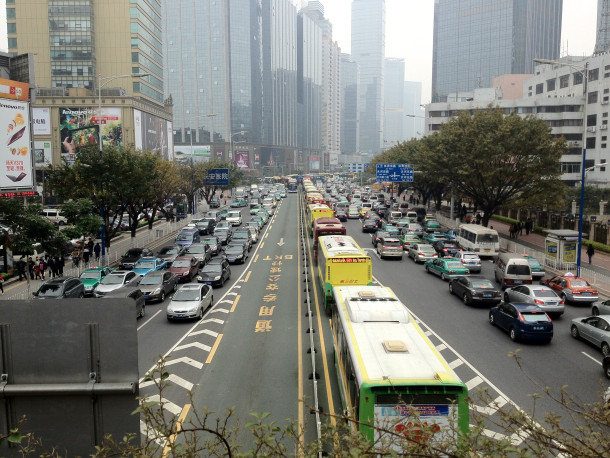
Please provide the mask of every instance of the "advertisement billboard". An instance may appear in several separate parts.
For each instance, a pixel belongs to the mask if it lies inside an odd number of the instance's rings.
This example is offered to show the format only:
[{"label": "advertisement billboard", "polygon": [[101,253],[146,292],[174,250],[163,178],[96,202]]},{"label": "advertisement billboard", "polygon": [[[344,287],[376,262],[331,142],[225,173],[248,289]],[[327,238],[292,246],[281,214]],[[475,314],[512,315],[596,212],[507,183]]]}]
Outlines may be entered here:
[{"label": "advertisement billboard", "polygon": [[32,188],[34,183],[33,170],[33,154],[31,150],[31,126],[29,110],[29,103],[15,100],[4,100],[0,101],[0,125],[4,133],[4,145],[0,158],[0,186],[2,190],[28,187]]},{"label": "advertisement billboard", "polygon": [[318,156],[311,156],[310,159],[310,163],[309,170],[312,171],[319,171],[320,169],[320,157]]},{"label": "advertisement billboard", "polygon": [[171,124],[167,120],[139,110],[134,110],[134,122],[135,144],[135,148],[152,152],[158,155],[161,159],[168,160],[172,159],[173,152],[170,152]]},{"label": "advertisement billboard", "polygon": [[4,79],[0,79],[0,98],[7,99],[25,101],[29,101],[29,84],[11,80]]},{"label": "advertisement billboard", "polygon": [[51,135],[50,108],[33,108],[32,113],[32,123],[33,131],[34,135]]},{"label": "advertisement billboard", "polygon": [[59,108],[62,151],[62,157],[69,163],[73,163],[75,159],[75,154],[78,148],[82,147],[95,145],[99,147],[99,136],[101,135],[103,147],[120,147],[122,143],[122,139],[123,135],[122,131],[121,108],[102,108],[102,113],[99,115],[96,108],[91,108],[84,107],[80,108]]},{"label": "advertisement billboard", "polygon": [[189,145],[179,145],[175,147],[174,158],[175,162],[186,162],[190,161],[192,157],[195,162],[206,162],[210,160],[211,156],[211,149],[210,145],[193,145],[192,147]]},{"label": "advertisement billboard", "polygon": [[235,152],[235,164],[236,168],[243,169],[249,169],[250,167],[250,163],[249,152],[247,151],[239,151]]},{"label": "advertisement billboard", "polygon": [[52,150],[50,141],[34,141],[34,161],[36,165],[41,165],[45,166],[52,163]]}]

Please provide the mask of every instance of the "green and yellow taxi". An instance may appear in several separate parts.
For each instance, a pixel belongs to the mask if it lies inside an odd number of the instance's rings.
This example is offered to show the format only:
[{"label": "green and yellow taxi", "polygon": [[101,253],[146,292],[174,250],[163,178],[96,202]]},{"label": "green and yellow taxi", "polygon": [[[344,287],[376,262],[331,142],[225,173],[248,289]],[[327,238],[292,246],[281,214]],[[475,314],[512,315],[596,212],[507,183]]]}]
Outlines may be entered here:
[{"label": "green and yellow taxi", "polygon": [[83,284],[85,288],[85,296],[92,296],[94,289],[106,275],[113,271],[113,269],[106,267],[91,267],[82,272],[79,278]]}]

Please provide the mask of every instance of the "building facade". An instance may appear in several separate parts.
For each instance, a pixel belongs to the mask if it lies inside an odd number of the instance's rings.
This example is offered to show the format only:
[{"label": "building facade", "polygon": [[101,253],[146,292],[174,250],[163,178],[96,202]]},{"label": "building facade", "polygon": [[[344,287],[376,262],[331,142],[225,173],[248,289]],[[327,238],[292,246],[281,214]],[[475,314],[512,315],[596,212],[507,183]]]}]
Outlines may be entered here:
[{"label": "building facade", "polygon": [[359,101],[360,99],[358,94],[359,88],[359,77],[358,64],[352,59],[350,54],[345,53],[341,53],[341,68],[340,72],[341,96],[341,153],[346,154],[352,154],[360,151],[359,141],[360,115]]},{"label": "building facade", "polygon": [[404,100],[404,90],[405,70],[404,59],[394,58],[386,58],[384,62],[385,66],[384,95],[384,110],[383,149],[385,150],[394,146],[398,143],[404,141],[403,128],[403,118],[405,117]]},{"label": "building facade", "polygon": [[421,103],[422,83],[418,82],[404,81],[404,101],[403,103],[405,114],[403,118],[403,137],[405,141],[422,138],[425,133],[425,110],[422,108]]},{"label": "building facade", "polygon": [[353,0],[352,5],[351,28],[351,53],[352,59],[359,64],[359,107],[360,111],[359,142],[359,147],[362,152],[370,155],[374,155],[380,152],[383,146],[384,96],[385,23],[385,0]]},{"label": "building facade", "polygon": [[555,59],[559,57],[563,0],[510,0],[499,2],[491,2],[487,0],[437,0],[435,4],[433,46],[432,102],[448,101],[448,95],[480,88],[490,87],[493,78],[505,74],[524,74],[533,73],[533,58]]},{"label": "building facade", "polygon": [[[587,184],[602,187],[610,187],[610,167],[598,166],[610,161],[610,151],[608,137],[608,123],[610,111],[610,52],[586,58],[567,57],[560,59],[557,64],[543,64],[536,67],[533,76],[525,80],[523,89],[524,97],[519,99],[503,99],[500,92],[488,89],[475,90],[468,101],[433,103],[427,106],[426,112],[428,132],[438,131],[441,125],[446,122],[461,111],[484,110],[491,104],[499,107],[507,114],[514,112],[524,116],[531,115],[544,119],[552,130],[552,135],[564,137],[567,141],[569,149],[561,158],[560,166],[563,173],[562,179],[569,185],[580,185],[583,162],[583,150],[586,151],[585,168],[590,169],[586,176]],[[500,94],[493,99],[489,94]]]}]

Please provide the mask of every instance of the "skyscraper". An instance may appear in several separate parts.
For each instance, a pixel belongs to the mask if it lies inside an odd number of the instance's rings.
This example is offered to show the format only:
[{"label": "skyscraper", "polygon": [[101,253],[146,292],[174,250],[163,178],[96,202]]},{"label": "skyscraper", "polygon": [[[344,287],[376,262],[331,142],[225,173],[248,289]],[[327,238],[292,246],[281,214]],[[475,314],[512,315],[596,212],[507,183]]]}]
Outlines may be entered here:
[{"label": "skyscraper", "polygon": [[351,59],[351,54],[341,53],[341,149],[341,153],[350,154],[356,153],[360,151],[359,144],[359,120],[360,112],[359,108],[358,85],[359,77],[358,64]]},{"label": "skyscraper", "polygon": [[360,114],[359,147],[362,152],[373,154],[380,152],[383,138],[384,76],[385,40],[385,0],[353,0],[352,5],[351,30],[351,54],[354,61],[358,63],[360,80],[359,103]]},{"label": "skyscraper", "polygon": [[385,150],[390,148],[404,140],[403,131],[403,120],[405,116],[404,103],[404,90],[405,68],[404,59],[398,58],[385,58],[385,65],[384,94],[384,124],[383,149]]},{"label": "skyscraper", "polygon": [[471,91],[479,87],[490,87],[492,78],[504,74],[520,74],[533,73],[533,58],[555,59],[559,58],[563,0],[508,0],[500,2],[492,2],[488,0],[436,0],[434,18],[432,102],[447,101],[447,94]]},{"label": "skyscraper", "polygon": [[610,50],[610,0],[598,0],[597,11],[597,19],[596,42],[594,53],[599,54]]}]

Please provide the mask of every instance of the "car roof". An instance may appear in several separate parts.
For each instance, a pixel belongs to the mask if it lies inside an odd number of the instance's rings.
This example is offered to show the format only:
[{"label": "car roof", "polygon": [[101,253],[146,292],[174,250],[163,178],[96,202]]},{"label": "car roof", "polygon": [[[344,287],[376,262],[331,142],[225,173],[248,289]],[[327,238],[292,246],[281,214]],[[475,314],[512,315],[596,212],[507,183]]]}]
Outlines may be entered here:
[{"label": "car roof", "polygon": [[145,274],[145,276],[149,277],[154,276],[160,276],[164,275],[165,271],[166,272],[168,271],[161,270],[159,271],[150,271]]},{"label": "car roof", "polygon": [[201,289],[203,285],[204,284],[185,284],[181,286],[180,289]]},{"label": "car roof", "polygon": [[139,287],[129,286],[125,286],[118,288],[107,293],[103,296],[101,296],[105,298],[110,297],[126,297],[132,292],[135,290],[140,290],[140,288]]},{"label": "car roof", "polygon": [[222,264],[223,261],[226,261],[226,259],[221,257],[217,257],[213,258],[205,264],[208,265],[218,265]]},{"label": "car roof", "polygon": [[70,277],[66,277],[51,279],[46,281],[44,284],[62,284],[69,280],[74,279],[81,280],[77,277],[68,276]]},{"label": "car roof", "polygon": [[130,270],[116,270],[112,272],[108,275],[124,275],[132,271]]},{"label": "car roof", "polygon": [[193,256],[179,256],[181,257],[177,257],[174,261],[185,260],[189,260],[189,261],[193,259],[195,257]]},{"label": "car roof", "polygon": [[534,312],[545,313],[540,307],[536,305],[523,303],[513,302],[508,302],[511,304],[520,312]]}]

